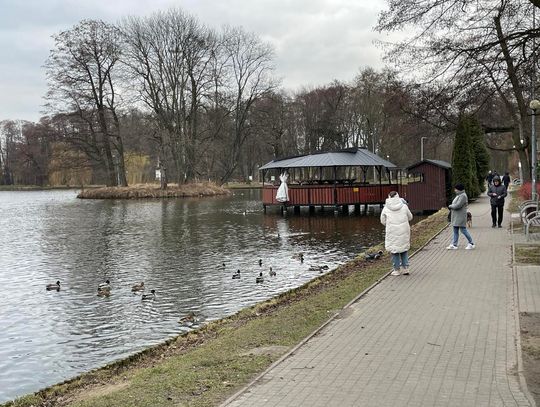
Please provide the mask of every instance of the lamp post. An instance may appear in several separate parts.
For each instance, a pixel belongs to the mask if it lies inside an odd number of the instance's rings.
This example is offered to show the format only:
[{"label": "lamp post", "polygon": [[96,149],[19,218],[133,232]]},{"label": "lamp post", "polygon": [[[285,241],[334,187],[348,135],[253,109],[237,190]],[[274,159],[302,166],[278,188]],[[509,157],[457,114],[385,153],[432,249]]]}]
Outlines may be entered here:
[{"label": "lamp post", "polygon": [[424,159],[424,149],[423,144],[425,139],[427,139],[427,137],[421,137],[421,161],[425,160]]},{"label": "lamp post", "polygon": [[532,111],[531,134],[531,200],[538,200],[536,188],[537,157],[536,122],[536,113],[539,108],[540,110],[540,101],[534,98],[529,105]]}]

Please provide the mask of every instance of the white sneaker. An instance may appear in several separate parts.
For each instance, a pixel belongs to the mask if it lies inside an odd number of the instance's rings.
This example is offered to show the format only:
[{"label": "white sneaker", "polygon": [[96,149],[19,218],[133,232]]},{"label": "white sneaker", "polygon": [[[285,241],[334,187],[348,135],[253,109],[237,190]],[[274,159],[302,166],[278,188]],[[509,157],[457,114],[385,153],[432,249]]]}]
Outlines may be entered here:
[{"label": "white sneaker", "polygon": [[466,246],[465,250],[466,249],[467,250],[471,250],[475,248],[475,245],[470,243]]},{"label": "white sneaker", "polygon": [[401,274],[406,275],[410,275],[409,269],[410,268],[406,267],[403,269],[403,273]]},{"label": "white sneaker", "polygon": [[401,275],[400,271],[398,270],[393,270],[391,273],[392,276],[397,276]]},{"label": "white sneaker", "polygon": [[457,250],[458,248],[458,247],[452,244],[450,245],[445,249],[450,250]]}]

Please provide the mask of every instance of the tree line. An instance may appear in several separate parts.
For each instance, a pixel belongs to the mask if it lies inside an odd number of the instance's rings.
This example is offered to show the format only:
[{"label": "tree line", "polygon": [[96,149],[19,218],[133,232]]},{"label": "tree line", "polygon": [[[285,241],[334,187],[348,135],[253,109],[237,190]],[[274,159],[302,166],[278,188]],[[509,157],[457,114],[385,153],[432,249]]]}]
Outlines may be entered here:
[{"label": "tree line", "polygon": [[[420,137],[428,137],[425,144],[426,157],[451,160],[455,132],[464,113],[476,117],[490,153],[516,151],[525,166],[530,160],[530,118],[526,105],[535,52],[532,39],[539,34],[526,17],[533,5],[524,0],[516,2],[430,0],[411,7],[396,0],[389,0],[389,9],[381,13],[378,28],[381,32],[401,29],[412,23],[425,27],[421,34],[400,44],[386,44],[386,55],[396,66],[380,71],[365,69],[348,82],[338,81],[293,92],[283,89],[274,72],[274,50],[254,34],[239,27],[210,28],[182,10],[174,9],[144,17],[127,17],[115,24],[88,19],[54,36],[55,44],[45,65],[49,87],[46,97],[47,114],[36,123],[7,120],[0,123],[0,183],[59,184],[102,183],[113,185],[152,181],[158,171],[164,188],[168,182],[182,183],[197,180],[213,180],[219,183],[256,176],[258,167],[273,158],[348,147],[366,147],[402,167],[420,159]],[[404,75],[405,69],[414,69],[415,75]]]}]

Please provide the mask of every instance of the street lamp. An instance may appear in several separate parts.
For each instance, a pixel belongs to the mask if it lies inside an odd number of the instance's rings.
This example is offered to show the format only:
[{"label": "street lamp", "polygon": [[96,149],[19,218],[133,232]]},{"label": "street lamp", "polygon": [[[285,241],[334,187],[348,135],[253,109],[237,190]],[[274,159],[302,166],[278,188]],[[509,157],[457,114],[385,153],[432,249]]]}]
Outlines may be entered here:
[{"label": "street lamp", "polygon": [[421,137],[421,161],[425,160],[424,159],[424,149],[423,144],[425,139],[427,139],[427,137]]},{"label": "street lamp", "polygon": [[536,181],[537,154],[536,131],[536,112],[540,107],[540,101],[535,99],[530,102],[529,106],[533,112],[532,116],[531,131],[531,200],[537,200]]}]

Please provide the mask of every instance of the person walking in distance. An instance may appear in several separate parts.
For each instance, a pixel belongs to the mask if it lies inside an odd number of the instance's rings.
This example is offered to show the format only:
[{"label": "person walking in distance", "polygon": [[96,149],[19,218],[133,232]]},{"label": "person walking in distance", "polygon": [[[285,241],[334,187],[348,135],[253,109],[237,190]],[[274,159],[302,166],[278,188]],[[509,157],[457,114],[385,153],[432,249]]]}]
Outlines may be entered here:
[{"label": "person walking in distance", "polygon": [[380,218],[381,223],[385,226],[385,249],[392,254],[393,270],[390,275],[399,276],[403,270],[403,275],[409,275],[409,266],[408,251],[410,247],[410,228],[409,221],[412,220],[413,216],[408,207],[396,191],[391,191],[386,200],[385,205],[381,213]]},{"label": "person walking in distance", "polygon": [[449,250],[457,250],[458,246],[459,232],[461,231],[468,241],[468,245],[464,248],[467,250],[475,249],[475,245],[471,236],[466,227],[468,199],[463,184],[456,184],[454,190],[456,195],[452,202],[453,203],[447,207],[451,210],[451,223],[453,227],[453,242],[446,248]]},{"label": "person walking in distance", "polygon": [[509,175],[509,172],[505,172],[505,173],[502,179],[502,182],[506,189],[508,189],[508,187],[511,181],[511,179]]},{"label": "person walking in distance", "polygon": [[486,180],[488,184],[488,187],[492,185],[492,181],[494,176],[491,170],[489,170],[487,177],[486,175]]},{"label": "person walking in distance", "polygon": [[502,185],[500,179],[497,175],[493,180],[493,184],[489,187],[487,195],[490,197],[492,224],[493,228],[497,227],[501,228],[502,226],[505,198],[507,195],[506,187]]}]

